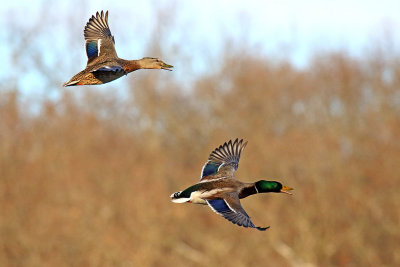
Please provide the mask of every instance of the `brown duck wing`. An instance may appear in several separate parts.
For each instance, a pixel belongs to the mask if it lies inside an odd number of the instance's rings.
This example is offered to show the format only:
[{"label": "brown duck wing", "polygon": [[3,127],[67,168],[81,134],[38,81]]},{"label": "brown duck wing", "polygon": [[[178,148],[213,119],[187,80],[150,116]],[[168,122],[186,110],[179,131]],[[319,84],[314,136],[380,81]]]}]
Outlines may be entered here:
[{"label": "brown duck wing", "polygon": [[85,46],[86,51],[88,59],[88,64],[92,61],[99,56],[117,57],[114,45],[114,38],[111,33],[108,23],[108,11],[104,14],[102,10],[101,13],[97,12],[96,16],[92,16],[87,23],[84,30],[84,36],[86,41]]},{"label": "brown duck wing", "polygon": [[244,149],[248,142],[244,142],[242,138],[241,140],[236,139],[235,141],[230,140],[217,148],[211,153],[201,172],[201,177],[200,181],[211,180],[224,177],[233,177],[236,170],[237,170],[242,150]]},{"label": "brown duck wing", "polygon": [[257,230],[264,231],[270,227],[258,227],[254,225],[250,218],[241,205],[237,193],[226,194],[224,198],[215,199],[206,201],[212,210],[226,219],[230,221],[234,224],[245,227],[256,228]]}]

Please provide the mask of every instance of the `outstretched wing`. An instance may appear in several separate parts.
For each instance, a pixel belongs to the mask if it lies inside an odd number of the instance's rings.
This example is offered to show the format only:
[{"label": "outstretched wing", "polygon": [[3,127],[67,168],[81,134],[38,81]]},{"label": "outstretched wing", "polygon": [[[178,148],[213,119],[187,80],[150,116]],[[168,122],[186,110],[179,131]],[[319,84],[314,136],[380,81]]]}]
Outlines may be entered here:
[{"label": "outstretched wing", "polygon": [[87,23],[84,30],[84,36],[86,41],[85,46],[88,59],[88,64],[92,61],[99,56],[104,55],[117,56],[114,45],[115,42],[110,30],[108,23],[108,11],[104,14],[102,10],[101,13],[97,12],[96,16],[92,16]]},{"label": "outstretched wing", "polygon": [[230,140],[229,142],[225,143],[214,150],[210,155],[207,161],[203,167],[201,174],[201,181],[213,179],[210,175],[213,175],[219,173],[224,174],[228,177],[233,177],[235,171],[237,170],[242,150],[244,149],[248,142],[244,142],[242,138],[240,141],[237,139],[234,141]]},{"label": "outstretched wing", "polygon": [[229,194],[226,198],[222,199],[222,198],[211,200],[207,200],[208,205],[210,206],[212,210],[226,219],[230,221],[234,224],[241,226],[246,227],[256,228],[257,230],[264,231],[270,227],[258,227],[253,224],[248,215],[242,207],[239,199],[236,193],[234,194]]}]

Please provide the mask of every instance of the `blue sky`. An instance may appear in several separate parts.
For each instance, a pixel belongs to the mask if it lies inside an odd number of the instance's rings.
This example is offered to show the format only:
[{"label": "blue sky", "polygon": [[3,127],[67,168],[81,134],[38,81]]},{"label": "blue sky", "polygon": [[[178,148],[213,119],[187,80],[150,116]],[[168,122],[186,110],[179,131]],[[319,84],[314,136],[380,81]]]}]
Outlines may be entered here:
[{"label": "blue sky", "polygon": [[[0,10],[0,24],[5,25],[4,20],[14,20],[28,27],[31,22],[46,17],[56,17],[49,20],[49,28],[38,37],[43,46],[54,41],[58,33],[54,52],[51,46],[46,48],[49,53],[45,55],[49,59],[61,53],[56,49],[61,49],[67,53],[69,49],[74,50],[70,55],[76,62],[76,72],[83,68],[86,62],[83,46],[83,28],[90,16],[99,10],[110,10],[109,23],[116,40],[117,51],[120,57],[131,59],[142,57],[147,45],[146,41],[158,18],[155,11],[158,8],[164,9],[174,21],[174,30],[166,36],[173,44],[176,39],[177,48],[182,53],[192,58],[184,68],[176,68],[174,74],[178,77],[192,76],[191,72],[201,73],[206,72],[211,60],[217,65],[219,56],[223,49],[230,49],[223,42],[225,35],[234,43],[244,42],[257,49],[251,53],[258,53],[273,59],[289,58],[298,67],[306,66],[311,55],[316,51],[324,51],[344,49],[355,55],[364,51],[372,41],[382,38],[384,31],[392,32],[395,43],[399,43],[400,15],[400,0],[363,1],[359,0],[347,1],[343,0],[329,1],[305,0],[301,1],[289,0],[273,1],[239,0],[165,1],[121,0],[117,1],[101,0],[79,1],[47,1],[48,10],[43,11],[43,0],[34,1],[9,1],[2,3]],[[4,46],[3,33],[0,33],[0,57],[8,59],[11,49]],[[72,14],[74,24],[69,26],[73,35],[63,36],[60,31]],[[64,38],[75,38],[82,44],[73,47],[63,46]],[[34,82],[35,72],[27,72],[24,85]],[[0,71],[4,75],[8,70],[9,64],[3,64]],[[73,76],[68,70],[60,70],[69,74],[65,76]],[[184,44],[178,41],[185,40]],[[65,77],[66,81],[71,77]]]},{"label": "blue sky", "polygon": [[[294,0],[269,1],[251,0],[221,0],[183,1],[175,1],[178,12],[176,19],[180,25],[190,25],[191,41],[193,45],[207,42],[210,48],[217,46],[222,32],[239,40],[244,38],[252,44],[256,44],[266,53],[276,54],[285,49],[291,53],[290,57],[294,63],[300,66],[305,65],[310,55],[316,49],[347,49],[353,52],[362,50],[372,39],[377,38],[384,27],[391,28],[395,33],[400,27],[400,0],[390,0],[375,1],[367,0],[340,0],[332,1],[304,0],[300,1]],[[169,3],[174,1],[118,1],[117,3],[108,1],[89,1],[87,10],[110,9],[122,9],[127,17],[131,14],[139,15],[139,21],[152,21],[154,6],[175,6]]]}]

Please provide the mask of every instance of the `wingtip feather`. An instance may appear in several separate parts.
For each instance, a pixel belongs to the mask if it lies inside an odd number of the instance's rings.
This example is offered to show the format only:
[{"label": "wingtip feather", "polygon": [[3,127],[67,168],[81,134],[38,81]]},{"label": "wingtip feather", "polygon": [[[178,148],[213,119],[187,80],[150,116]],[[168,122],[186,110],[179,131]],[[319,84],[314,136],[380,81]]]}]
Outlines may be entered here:
[{"label": "wingtip feather", "polygon": [[257,230],[261,231],[265,231],[271,227],[269,226],[265,227],[255,227]]}]

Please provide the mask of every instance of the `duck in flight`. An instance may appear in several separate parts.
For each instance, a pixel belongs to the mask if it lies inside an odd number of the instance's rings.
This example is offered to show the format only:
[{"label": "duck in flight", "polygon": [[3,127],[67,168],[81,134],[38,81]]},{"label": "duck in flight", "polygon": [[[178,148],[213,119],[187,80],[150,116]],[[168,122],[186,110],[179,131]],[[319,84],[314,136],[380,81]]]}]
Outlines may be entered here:
[{"label": "duck in flight", "polygon": [[97,12],[96,16],[92,16],[87,23],[84,30],[85,44],[86,53],[88,58],[87,65],[85,69],[74,76],[62,86],[93,85],[104,84],[119,78],[133,71],[140,69],[159,69],[170,70],[174,67],[165,63],[157,58],[147,57],[137,60],[125,60],[118,57],[114,46],[115,42],[110,30],[108,23],[108,11],[104,14],[102,10],[101,13]]},{"label": "duck in flight", "polygon": [[173,193],[170,197],[173,202],[178,203],[190,203],[207,205],[215,212],[231,222],[240,226],[255,228],[261,231],[265,231],[269,227],[259,227],[255,226],[246,212],[241,205],[240,200],[248,196],[259,193],[283,193],[290,194],[291,188],[283,185],[279,182],[262,180],[252,183],[244,183],[234,178],[234,174],[237,169],[241,154],[247,143],[242,140],[237,140],[227,142],[215,149],[210,155],[202,170],[200,182],[182,191]]}]

